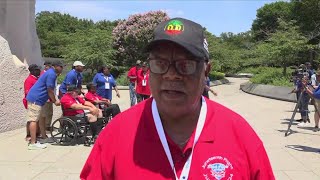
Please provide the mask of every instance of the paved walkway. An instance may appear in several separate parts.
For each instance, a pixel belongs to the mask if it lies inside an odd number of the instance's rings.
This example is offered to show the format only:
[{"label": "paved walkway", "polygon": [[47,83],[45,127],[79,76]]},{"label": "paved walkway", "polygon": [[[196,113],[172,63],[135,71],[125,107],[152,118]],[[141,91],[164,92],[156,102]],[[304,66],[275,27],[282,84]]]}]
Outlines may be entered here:
[{"label": "paved walkway", "polygon": [[[230,84],[218,86],[213,88],[219,93],[218,97],[211,96],[215,101],[219,102],[244,116],[253,127],[262,139],[265,145],[277,179],[282,180],[320,180],[320,153],[316,152],[320,150],[320,132],[313,132],[310,128],[302,129],[298,129],[295,124],[292,128],[296,133],[284,138],[284,131],[287,128],[288,118],[290,118],[295,104],[291,103],[268,99],[247,94],[239,90],[239,84],[248,80],[240,79],[230,78]],[[91,148],[82,146],[65,147],[49,145],[47,149],[38,151],[28,151],[26,142],[24,142],[24,128],[0,134],[0,180],[24,180],[35,179],[56,180],[79,179],[79,173],[84,163]],[[125,109],[129,107],[129,92],[125,90],[121,92],[121,99],[114,97],[114,102],[119,103],[121,109]],[[311,117],[314,116],[312,111]],[[314,126],[312,122],[310,126]]]}]

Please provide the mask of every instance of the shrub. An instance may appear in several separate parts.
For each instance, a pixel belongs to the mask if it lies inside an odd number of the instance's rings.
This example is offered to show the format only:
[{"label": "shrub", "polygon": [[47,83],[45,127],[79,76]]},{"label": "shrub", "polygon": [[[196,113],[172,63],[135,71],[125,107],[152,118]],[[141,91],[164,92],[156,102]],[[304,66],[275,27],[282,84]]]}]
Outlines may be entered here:
[{"label": "shrub", "polygon": [[209,77],[211,81],[222,79],[225,77],[225,74],[220,72],[214,71],[212,71],[209,73]]},{"label": "shrub", "polygon": [[[282,71],[284,69],[280,68],[265,67],[261,67],[256,69],[259,69],[257,70],[250,69],[253,71],[249,72],[254,74],[254,76],[249,80],[252,82],[258,84],[264,84],[278,86],[283,86],[292,87],[294,83],[290,82],[291,76],[291,71],[293,70],[289,70],[287,73],[287,75],[283,76]],[[241,71],[244,72],[246,71]]]},{"label": "shrub", "polygon": [[126,86],[127,86],[129,85],[129,81],[126,74],[120,74],[122,75],[118,76],[117,80],[116,78],[117,84],[117,85]]}]

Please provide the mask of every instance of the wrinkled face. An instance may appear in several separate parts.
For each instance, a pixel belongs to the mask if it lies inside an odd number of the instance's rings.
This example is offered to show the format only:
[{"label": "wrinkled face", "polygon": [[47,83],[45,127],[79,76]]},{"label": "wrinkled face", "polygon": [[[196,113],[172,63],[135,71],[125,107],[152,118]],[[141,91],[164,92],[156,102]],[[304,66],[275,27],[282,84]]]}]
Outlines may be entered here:
[{"label": "wrinkled face", "polygon": [[[204,82],[205,78],[204,73],[205,69],[205,65],[204,61],[198,60],[187,51],[183,48],[173,43],[163,42],[165,43],[160,43],[155,47],[152,50],[149,55],[150,75],[149,79],[152,95],[156,101],[158,109],[165,113],[169,113],[177,116],[192,112],[193,108],[199,105],[201,96],[204,88]],[[152,71],[152,64],[150,63],[153,59],[156,63],[155,64],[161,65],[166,63],[157,63],[164,60],[170,62],[182,60],[194,60],[197,62],[196,67],[193,74],[189,75],[182,75],[178,73],[176,69],[174,64],[171,64],[167,72],[163,74],[157,74]],[[182,64],[181,72],[185,72],[190,69],[192,69],[190,66]]]},{"label": "wrinkled face", "polygon": [[77,72],[83,72],[84,68],[83,66],[76,66],[75,69]]}]

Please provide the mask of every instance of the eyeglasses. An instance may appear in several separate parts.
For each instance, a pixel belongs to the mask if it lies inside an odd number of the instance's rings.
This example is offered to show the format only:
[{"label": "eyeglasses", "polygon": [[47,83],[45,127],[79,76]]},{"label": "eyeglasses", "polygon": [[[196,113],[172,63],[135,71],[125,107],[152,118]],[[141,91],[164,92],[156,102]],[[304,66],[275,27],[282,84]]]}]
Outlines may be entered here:
[{"label": "eyeglasses", "polygon": [[168,72],[169,68],[172,64],[174,65],[175,69],[179,74],[184,75],[191,75],[195,73],[197,68],[197,64],[202,61],[196,60],[180,60],[172,61],[157,59],[149,59],[149,63],[150,71],[155,74],[164,74]]}]

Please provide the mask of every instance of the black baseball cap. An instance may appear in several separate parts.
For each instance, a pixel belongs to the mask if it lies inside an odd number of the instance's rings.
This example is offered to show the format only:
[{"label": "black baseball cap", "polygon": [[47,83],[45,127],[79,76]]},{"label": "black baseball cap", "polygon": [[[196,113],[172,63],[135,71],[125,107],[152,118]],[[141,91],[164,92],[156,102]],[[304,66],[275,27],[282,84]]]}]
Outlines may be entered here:
[{"label": "black baseball cap", "polygon": [[39,66],[35,64],[31,64],[28,68],[29,71],[40,70],[40,67]]},{"label": "black baseball cap", "polygon": [[51,61],[47,60],[44,62],[44,65],[51,65],[53,63]]},{"label": "black baseball cap", "polygon": [[55,60],[51,62],[52,66],[59,66],[64,67],[64,64],[59,60]]},{"label": "black baseball cap", "polygon": [[167,41],[175,43],[183,47],[184,48],[196,57],[205,60],[209,60],[209,55],[208,46],[207,42],[205,38],[205,31],[203,27],[199,24],[189,20],[182,18],[174,18],[169,20],[162,22],[155,28],[154,33],[154,39],[147,45],[145,50],[148,52],[158,43]]}]

